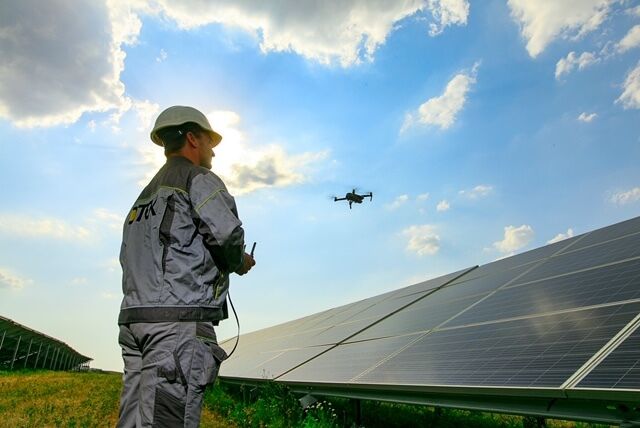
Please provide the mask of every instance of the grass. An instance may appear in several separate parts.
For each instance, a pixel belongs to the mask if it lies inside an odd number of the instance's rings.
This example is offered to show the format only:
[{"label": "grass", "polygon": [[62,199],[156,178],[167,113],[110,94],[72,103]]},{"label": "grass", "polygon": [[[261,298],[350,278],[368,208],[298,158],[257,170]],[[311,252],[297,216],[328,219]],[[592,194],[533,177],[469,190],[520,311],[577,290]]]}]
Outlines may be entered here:
[{"label": "grass", "polygon": [[[0,372],[0,427],[20,428],[25,427],[114,427],[117,421],[119,397],[122,384],[120,374],[105,372],[74,372],[30,371]],[[201,421],[202,428],[260,428],[265,427],[274,428],[297,427],[308,428],[355,427],[352,403],[344,398],[320,401],[305,411],[299,405],[298,398],[281,385],[273,384],[249,391],[226,385],[217,384],[206,392]],[[387,428],[423,426],[438,428],[469,427],[490,428],[526,427],[527,421],[520,417],[450,409],[437,410],[429,407],[362,401],[362,426],[369,428],[383,427]],[[584,428],[599,426],[590,424],[547,420],[547,426],[553,428]]]},{"label": "grass", "polygon": [[0,425],[8,427],[78,427],[115,426],[118,414],[117,404],[121,385],[121,378],[118,374],[89,372],[85,373],[45,371],[27,371],[23,372],[0,372]]},{"label": "grass", "polygon": [[[106,372],[18,371],[16,372],[0,372],[0,427],[20,428],[25,427],[66,427],[70,428],[115,427],[118,419],[119,398],[122,385],[121,374]],[[203,409],[201,428],[220,428],[235,427],[236,425],[226,421],[208,409]]]}]

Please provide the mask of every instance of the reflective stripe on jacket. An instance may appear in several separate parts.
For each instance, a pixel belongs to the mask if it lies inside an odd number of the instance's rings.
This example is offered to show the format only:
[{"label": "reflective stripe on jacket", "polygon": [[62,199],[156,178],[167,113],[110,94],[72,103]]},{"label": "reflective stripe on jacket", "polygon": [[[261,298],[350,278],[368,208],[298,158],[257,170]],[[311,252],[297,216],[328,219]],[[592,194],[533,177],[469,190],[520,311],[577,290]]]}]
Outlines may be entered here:
[{"label": "reflective stripe on jacket", "polygon": [[229,273],[237,270],[243,262],[244,246],[244,234],[233,197],[228,192],[222,180],[209,170],[195,165],[183,157],[171,156],[139,196],[125,221],[120,257],[123,273],[123,298],[118,323],[123,324],[138,322],[190,321],[216,321],[227,317],[226,300],[229,283]]}]

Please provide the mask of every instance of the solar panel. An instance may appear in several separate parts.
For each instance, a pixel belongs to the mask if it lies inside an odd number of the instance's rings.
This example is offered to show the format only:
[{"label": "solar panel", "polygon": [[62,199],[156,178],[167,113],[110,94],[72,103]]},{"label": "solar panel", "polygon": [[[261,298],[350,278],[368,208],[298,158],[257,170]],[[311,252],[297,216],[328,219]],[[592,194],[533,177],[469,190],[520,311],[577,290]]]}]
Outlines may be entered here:
[{"label": "solar panel", "polygon": [[640,303],[632,303],[515,320],[440,330],[429,334],[380,365],[354,378],[351,382],[404,384],[409,385],[493,386],[508,387],[559,387],[616,333],[640,312]]},{"label": "solar panel", "polygon": [[628,337],[598,365],[577,385],[581,388],[596,388],[617,389],[640,390],[640,328],[636,328],[636,330]]},{"label": "solar panel", "polygon": [[441,289],[421,299],[404,309],[390,316],[383,321],[373,325],[353,338],[353,340],[362,340],[427,331],[437,326],[478,301],[500,286],[505,284],[512,275],[524,271],[527,267],[517,267],[508,271],[488,272],[472,280],[459,282],[464,277]]},{"label": "solar panel", "polygon": [[252,357],[234,358],[235,354],[223,363],[220,370],[224,369],[225,376],[239,378],[249,378],[261,380],[273,379],[290,369],[300,364],[330,348],[329,346],[322,346],[318,347],[297,348],[277,351],[265,350],[258,347],[242,354],[250,354]]},{"label": "solar panel", "polygon": [[447,326],[453,326],[484,322],[497,319],[505,319],[552,312],[575,308],[625,301],[640,298],[640,258],[630,261],[598,268],[527,283],[509,286],[499,290],[481,303],[452,320]]},{"label": "solar panel", "polygon": [[[447,275],[333,309],[277,326],[242,336],[236,351],[222,366],[222,375],[232,377],[254,377],[258,372],[261,377],[274,378],[294,368],[301,363],[321,353],[380,320],[465,273],[470,269],[465,269]],[[221,343],[222,347],[229,352],[235,343],[232,339]]]},{"label": "solar panel", "polygon": [[[361,394],[385,397],[389,394],[401,394],[411,402],[421,402],[420,394],[455,394],[448,390],[464,390],[476,407],[487,391],[519,391],[518,396],[540,397],[545,396],[593,400],[603,390],[640,393],[640,327],[634,331],[640,312],[640,217],[469,270],[465,270],[313,315],[247,336],[242,354],[249,352],[251,357],[242,356],[222,370],[221,376],[255,376],[261,369],[270,378],[294,385],[308,385],[333,391],[354,388]],[[608,403],[598,402],[599,409],[592,408],[594,402],[579,403],[579,411],[571,404],[555,413],[545,406],[538,414],[558,415],[590,413],[595,421],[619,421],[627,418],[621,413],[612,416]],[[426,402],[437,403],[438,397],[430,395]]]},{"label": "solar panel", "polygon": [[573,248],[573,249],[577,249],[619,238],[627,235],[640,233],[640,217],[635,217],[635,218],[628,220],[609,226],[595,230],[589,233],[577,242]]},{"label": "solar panel", "polygon": [[576,250],[566,252],[551,258],[542,265],[518,280],[518,282],[527,282],[562,274],[565,274],[585,269],[589,269],[624,260],[635,258],[640,256],[640,233],[631,235],[597,245]]},{"label": "solar panel", "polygon": [[400,348],[421,336],[417,335],[401,336],[341,344],[316,358],[279,378],[284,381],[302,382],[307,381],[344,383],[348,382],[354,377],[385,358]]}]

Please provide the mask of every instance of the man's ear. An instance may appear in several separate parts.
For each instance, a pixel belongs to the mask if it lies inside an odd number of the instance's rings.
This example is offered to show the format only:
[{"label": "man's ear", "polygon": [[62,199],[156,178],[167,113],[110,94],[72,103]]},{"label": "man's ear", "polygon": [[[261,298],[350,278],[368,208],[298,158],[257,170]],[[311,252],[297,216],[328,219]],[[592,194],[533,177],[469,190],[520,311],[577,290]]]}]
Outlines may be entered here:
[{"label": "man's ear", "polygon": [[199,143],[198,140],[193,132],[187,132],[186,137],[186,143],[190,145],[190,146],[194,148],[198,148],[199,147]]}]

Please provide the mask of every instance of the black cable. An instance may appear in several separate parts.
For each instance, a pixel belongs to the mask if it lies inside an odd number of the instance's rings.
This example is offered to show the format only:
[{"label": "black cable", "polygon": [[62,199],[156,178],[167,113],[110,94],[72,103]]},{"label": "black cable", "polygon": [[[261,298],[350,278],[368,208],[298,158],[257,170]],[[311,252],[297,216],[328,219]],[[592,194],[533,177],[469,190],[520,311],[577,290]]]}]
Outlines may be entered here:
[{"label": "black cable", "polygon": [[230,296],[230,288],[227,292],[227,299],[228,299],[233,311],[235,317],[237,322],[237,327],[238,331],[236,339],[236,342],[230,353],[228,354],[227,358],[231,357],[231,356],[234,352],[236,349],[239,342],[240,330],[240,325],[238,316]]},{"label": "black cable", "polygon": [[[240,327],[239,318],[236,311],[230,296],[230,287],[227,291],[227,299],[228,299],[233,311],[237,324],[238,334],[237,332],[236,342],[230,353],[228,354],[227,358],[231,357],[232,353],[233,354],[237,347],[239,342],[240,331]],[[256,245],[256,242],[254,242],[250,253],[251,257],[253,258]]]}]

